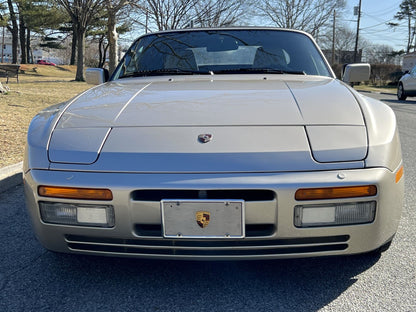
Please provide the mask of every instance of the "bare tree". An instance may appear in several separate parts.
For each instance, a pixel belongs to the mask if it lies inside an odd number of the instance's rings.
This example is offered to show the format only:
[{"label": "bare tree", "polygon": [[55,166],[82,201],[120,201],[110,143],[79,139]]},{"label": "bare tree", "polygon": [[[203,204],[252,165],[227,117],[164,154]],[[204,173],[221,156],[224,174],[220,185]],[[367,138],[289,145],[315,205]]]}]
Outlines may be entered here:
[{"label": "bare tree", "polygon": [[7,28],[10,32],[12,36],[12,63],[15,64],[17,63],[18,53],[18,52],[19,30],[18,25],[16,14],[13,1],[9,0],[7,0],[7,3],[9,11],[9,19],[11,23],[12,24],[6,26]]},{"label": "bare tree", "polygon": [[[354,31],[347,27],[343,26],[339,26],[336,30],[336,34],[334,38],[329,32],[322,36],[320,36],[320,45],[322,49],[331,49],[332,43],[333,38],[334,40],[335,51],[353,51],[355,42],[355,37],[356,35]],[[359,41],[361,47],[362,40]]]},{"label": "bare tree", "polygon": [[74,28],[77,39],[77,70],[75,80],[78,81],[85,81],[84,72],[84,62],[85,42],[86,32],[89,25],[94,16],[98,11],[104,0],[54,0],[65,9],[71,18]]},{"label": "bare tree", "polygon": [[191,21],[190,12],[194,8],[196,1],[194,0],[147,0],[148,10],[153,14],[153,18],[156,23],[159,30],[170,29],[176,29],[185,26],[187,22]]},{"label": "bare tree", "polygon": [[[248,12],[248,8],[253,0],[160,0],[145,0],[139,1],[130,1],[142,14],[140,23],[148,29],[154,27],[158,30],[175,29],[189,27],[218,27],[234,25],[242,20],[244,15]],[[146,23],[141,22],[146,19]]]},{"label": "bare tree", "polygon": [[[146,0],[142,1],[136,1],[131,3],[142,12],[150,22],[156,26],[157,30],[162,30],[175,29],[183,27],[191,21],[191,12],[194,7],[197,0]],[[147,27],[147,21],[146,24]]]},{"label": "bare tree", "polygon": [[[336,34],[334,38],[331,33],[328,32],[320,37],[320,45],[323,50],[329,59],[332,54],[332,40],[334,40],[334,53],[335,51],[334,60],[335,64],[340,64],[353,62],[353,53],[355,44],[356,32],[347,27],[343,26],[339,26],[336,30]],[[370,44],[363,38],[359,38],[358,46],[360,51],[362,51],[363,47],[366,47]]]},{"label": "bare tree", "polygon": [[365,53],[366,61],[372,64],[397,64],[397,59],[398,61],[399,57],[396,51],[394,51],[393,47],[386,45],[373,44],[369,44],[365,49]]},{"label": "bare tree", "polygon": [[319,29],[325,25],[332,17],[332,12],[336,9],[344,6],[344,0],[259,0],[258,8],[263,16],[271,20],[276,26],[284,28],[304,30],[316,36]]},{"label": "bare tree", "polygon": [[109,70],[111,74],[115,69],[116,65],[118,61],[117,48],[118,44],[117,43],[118,37],[117,28],[117,16],[120,11],[128,4],[128,0],[105,0],[105,6],[108,20],[107,23],[108,34],[107,35],[108,39],[109,61]]},{"label": "bare tree", "polygon": [[201,27],[220,27],[234,25],[239,22],[247,11],[249,5],[249,1],[239,0],[199,0],[194,7],[194,23]]}]

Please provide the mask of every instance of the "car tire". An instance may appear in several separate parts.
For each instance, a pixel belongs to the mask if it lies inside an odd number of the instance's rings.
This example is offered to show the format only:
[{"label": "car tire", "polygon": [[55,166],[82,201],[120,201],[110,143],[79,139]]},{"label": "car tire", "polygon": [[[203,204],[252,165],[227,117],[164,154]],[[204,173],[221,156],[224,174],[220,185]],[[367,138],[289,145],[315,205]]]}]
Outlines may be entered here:
[{"label": "car tire", "polygon": [[397,96],[398,100],[402,100],[402,101],[406,100],[407,96],[404,89],[402,84],[400,83],[398,86],[397,92]]}]

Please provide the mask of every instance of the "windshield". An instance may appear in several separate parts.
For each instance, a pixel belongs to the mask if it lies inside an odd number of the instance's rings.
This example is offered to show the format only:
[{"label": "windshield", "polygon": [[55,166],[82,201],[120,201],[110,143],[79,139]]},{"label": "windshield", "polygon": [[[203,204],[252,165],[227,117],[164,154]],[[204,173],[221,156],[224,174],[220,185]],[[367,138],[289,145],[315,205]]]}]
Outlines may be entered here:
[{"label": "windshield", "polygon": [[252,30],[219,30],[208,30],[186,31],[160,33],[147,35],[137,40],[129,49],[113,75],[113,80],[131,77],[182,74],[205,74],[264,73],[287,74],[301,74],[327,76],[332,76],[324,60],[313,41],[305,34],[291,31],[258,29]]}]

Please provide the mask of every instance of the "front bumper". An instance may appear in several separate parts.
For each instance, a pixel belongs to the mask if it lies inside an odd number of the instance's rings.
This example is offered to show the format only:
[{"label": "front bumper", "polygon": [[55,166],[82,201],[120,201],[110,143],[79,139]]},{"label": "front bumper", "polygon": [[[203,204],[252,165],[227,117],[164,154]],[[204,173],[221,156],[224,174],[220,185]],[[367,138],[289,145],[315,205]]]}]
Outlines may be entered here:
[{"label": "front bumper", "polygon": [[[26,201],[36,235],[45,248],[59,252],[164,259],[220,260],[266,259],[355,254],[374,250],[390,240],[396,232],[400,218],[403,200],[404,183],[403,179],[395,183],[395,173],[383,168],[344,170],[296,173],[206,174],[152,174],[77,172],[41,170],[31,170],[24,174]],[[170,194],[200,191],[217,194],[219,190],[239,197],[249,193],[245,199],[245,224],[246,238],[240,239],[165,239],[162,235],[160,198],[154,194]],[[36,193],[38,185],[49,185],[102,188],[109,188],[113,193],[113,200],[107,203],[115,208],[115,226],[111,228],[99,228],[50,224],[45,223],[41,220],[38,202],[43,201],[95,204],[94,201],[43,198]],[[369,200],[376,201],[376,213],[374,221],[367,224],[302,228],[297,228],[294,224],[294,210],[296,205],[348,202],[364,202]],[[378,194],[370,197],[330,200],[296,201],[294,195],[297,189],[305,188],[369,185],[377,185]]]}]

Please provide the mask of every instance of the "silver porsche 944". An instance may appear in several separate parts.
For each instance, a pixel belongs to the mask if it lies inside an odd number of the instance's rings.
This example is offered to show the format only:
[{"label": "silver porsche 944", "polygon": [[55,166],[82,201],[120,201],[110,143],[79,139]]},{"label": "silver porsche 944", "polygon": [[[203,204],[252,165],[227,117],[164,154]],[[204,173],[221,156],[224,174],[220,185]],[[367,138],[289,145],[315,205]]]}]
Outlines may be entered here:
[{"label": "silver porsche 944", "polygon": [[[265,259],[354,254],[386,250],[394,237],[400,219],[404,188],[403,165],[395,115],[387,105],[359,94],[336,77],[313,39],[305,32],[265,28],[183,29],[147,34],[133,43],[109,80],[104,69],[89,69],[86,80],[96,85],[73,99],[40,112],[30,124],[24,163],[25,197],[36,236],[44,247],[56,252],[166,259]],[[353,64],[345,69],[346,81],[360,80],[367,65]]]}]

